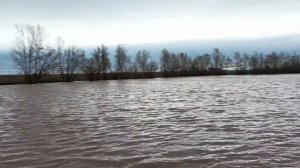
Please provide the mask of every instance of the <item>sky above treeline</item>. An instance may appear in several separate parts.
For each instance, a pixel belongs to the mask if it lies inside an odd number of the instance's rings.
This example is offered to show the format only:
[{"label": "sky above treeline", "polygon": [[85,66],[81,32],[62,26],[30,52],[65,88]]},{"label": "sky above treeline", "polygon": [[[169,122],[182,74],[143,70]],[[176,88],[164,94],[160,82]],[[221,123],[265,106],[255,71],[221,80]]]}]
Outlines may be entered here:
[{"label": "sky above treeline", "polygon": [[108,45],[123,44],[136,44],[169,42],[191,40],[244,39],[257,39],[281,36],[295,36],[300,34],[300,0],[0,0],[0,49],[9,48],[16,35],[15,24],[39,24],[45,27],[50,41],[59,36],[63,38],[67,44],[88,47],[98,45],[103,43]]}]

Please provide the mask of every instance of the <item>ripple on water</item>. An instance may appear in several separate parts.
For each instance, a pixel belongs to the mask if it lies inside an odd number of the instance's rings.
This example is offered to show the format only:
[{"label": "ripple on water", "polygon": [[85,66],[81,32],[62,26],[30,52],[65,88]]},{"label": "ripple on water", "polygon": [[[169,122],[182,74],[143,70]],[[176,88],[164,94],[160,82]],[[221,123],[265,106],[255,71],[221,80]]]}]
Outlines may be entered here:
[{"label": "ripple on water", "polygon": [[53,167],[57,168],[72,167],[76,168],[93,167],[120,167],[131,168],[162,167],[166,168],[233,167],[300,167],[300,118],[299,114],[300,104],[299,75],[276,75],[274,76],[235,76],[213,77],[172,78],[166,79],[112,81],[63,83],[31,85],[0,86],[0,167],[11,168],[25,167],[30,168],[46,168]]}]

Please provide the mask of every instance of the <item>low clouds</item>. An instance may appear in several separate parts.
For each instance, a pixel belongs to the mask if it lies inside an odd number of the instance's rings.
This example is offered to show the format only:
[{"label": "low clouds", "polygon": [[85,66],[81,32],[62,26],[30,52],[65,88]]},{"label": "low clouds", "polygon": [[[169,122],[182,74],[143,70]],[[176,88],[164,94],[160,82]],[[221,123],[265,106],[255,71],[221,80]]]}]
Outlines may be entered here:
[{"label": "low clouds", "polygon": [[281,35],[296,34],[300,33],[300,23],[297,22],[300,16],[300,1],[296,0],[211,0],[131,0],[21,0],[0,0],[0,38],[0,47],[9,46],[14,36],[14,24],[42,24],[52,36],[62,36],[67,42],[85,46],[103,43],[113,44],[118,43],[127,43],[131,44],[142,43],[151,43],[169,41],[176,41],[194,39],[235,39],[269,37]]}]

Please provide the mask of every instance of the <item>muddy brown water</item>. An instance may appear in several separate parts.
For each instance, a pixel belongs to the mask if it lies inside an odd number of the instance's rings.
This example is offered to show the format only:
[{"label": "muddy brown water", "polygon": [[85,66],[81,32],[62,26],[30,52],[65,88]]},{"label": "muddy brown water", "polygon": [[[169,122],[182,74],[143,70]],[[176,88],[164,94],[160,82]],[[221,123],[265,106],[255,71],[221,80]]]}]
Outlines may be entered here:
[{"label": "muddy brown water", "polygon": [[89,82],[60,83],[29,85],[0,86],[0,168],[16,168],[20,167],[33,168],[64,168],[68,167],[77,168],[102,167],[113,168],[160,168],[237,167],[299,167],[300,163],[300,75],[264,75],[260,76],[227,76],[132,80]]}]

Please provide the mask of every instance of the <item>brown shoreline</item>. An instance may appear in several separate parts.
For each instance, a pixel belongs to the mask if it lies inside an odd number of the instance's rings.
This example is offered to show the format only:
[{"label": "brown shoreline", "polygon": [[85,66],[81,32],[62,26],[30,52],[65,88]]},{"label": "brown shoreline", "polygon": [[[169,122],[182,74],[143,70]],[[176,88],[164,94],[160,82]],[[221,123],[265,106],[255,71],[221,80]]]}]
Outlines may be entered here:
[{"label": "brown shoreline", "polygon": [[[111,80],[134,79],[142,79],[157,78],[180,77],[203,76],[209,76],[232,75],[260,75],[283,74],[291,74],[300,73],[300,72],[296,71],[295,72],[261,71],[255,71],[257,72],[251,71],[217,71],[219,72],[213,71],[201,71],[197,72],[167,72],[169,73],[164,72],[144,73],[140,72],[136,73],[137,72],[128,72],[120,74],[121,73],[110,73],[102,74],[101,78],[94,77],[97,75],[78,74],[74,74],[73,76],[73,80],[71,81],[90,81],[107,80]],[[19,74],[15,74],[17,75],[0,75],[0,85],[7,85],[26,84],[25,80],[23,75]],[[64,82],[68,82],[64,80],[63,79],[60,74],[51,74],[53,75],[48,75],[44,76],[40,82],[37,83],[47,83]]]}]

